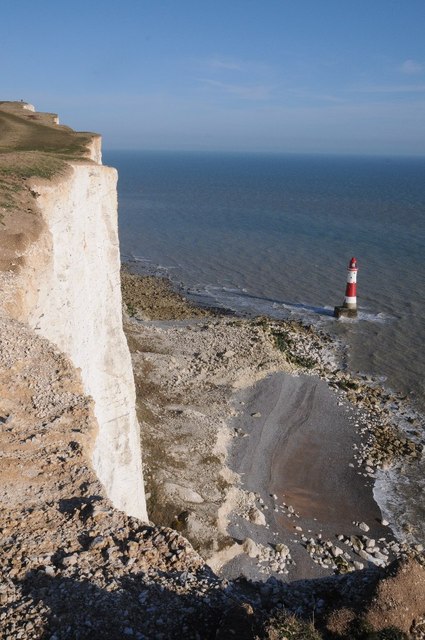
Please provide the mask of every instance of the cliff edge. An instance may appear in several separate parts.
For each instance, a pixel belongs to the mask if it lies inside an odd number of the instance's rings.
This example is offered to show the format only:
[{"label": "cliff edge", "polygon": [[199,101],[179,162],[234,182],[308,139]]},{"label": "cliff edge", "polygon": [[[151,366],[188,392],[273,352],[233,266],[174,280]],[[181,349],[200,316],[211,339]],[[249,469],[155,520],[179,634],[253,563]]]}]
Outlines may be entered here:
[{"label": "cliff edge", "polygon": [[63,352],[80,371],[84,392],[93,398],[98,430],[92,453],[92,460],[96,472],[114,506],[131,515],[147,521],[142,475],[139,430],[135,410],[135,391],[130,356],[122,327],[120,276],[120,261],[117,218],[117,170],[101,165],[100,137],[95,134],[75,132],[59,124],[56,115],[37,113],[31,105],[23,103],[0,102],[0,285],[1,289],[0,314],[28,325],[40,336],[47,338]]}]

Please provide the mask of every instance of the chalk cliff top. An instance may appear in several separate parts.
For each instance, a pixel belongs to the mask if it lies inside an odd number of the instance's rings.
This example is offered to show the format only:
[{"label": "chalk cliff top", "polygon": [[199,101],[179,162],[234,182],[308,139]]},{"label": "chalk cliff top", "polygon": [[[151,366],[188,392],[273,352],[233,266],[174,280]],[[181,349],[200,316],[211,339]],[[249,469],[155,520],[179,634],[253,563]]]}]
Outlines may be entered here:
[{"label": "chalk cliff top", "polygon": [[36,112],[33,106],[24,102],[12,102],[0,101],[0,152],[38,152],[52,154],[67,158],[91,158],[89,147],[94,137],[100,137],[96,134],[87,132],[75,132],[69,127],[60,124],[56,114]]},{"label": "chalk cliff top", "polygon": [[29,244],[37,238],[40,230],[40,222],[36,204],[37,194],[32,188],[34,180],[50,180],[67,173],[67,162],[92,162],[101,163],[101,155],[100,151],[101,139],[98,134],[74,131],[70,128],[58,124],[58,117],[54,114],[36,112],[32,105],[22,102],[12,102],[0,101],[0,271],[15,271],[20,264],[20,257]]}]

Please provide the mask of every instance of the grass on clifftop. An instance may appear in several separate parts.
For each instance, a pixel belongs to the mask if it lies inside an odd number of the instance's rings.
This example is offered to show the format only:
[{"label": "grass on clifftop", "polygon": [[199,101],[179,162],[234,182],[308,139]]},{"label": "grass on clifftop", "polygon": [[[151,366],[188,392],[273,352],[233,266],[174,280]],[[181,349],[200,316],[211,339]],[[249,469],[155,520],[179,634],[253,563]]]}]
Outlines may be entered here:
[{"label": "grass on clifftop", "polygon": [[50,179],[65,172],[67,160],[80,160],[86,158],[88,154],[87,147],[95,134],[74,132],[71,128],[56,125],[52,114],[39,114],[25,109],[23,103],[0,102],[0,224],[6,213],[12,213],[13,209],[22,209],[23,204],[22,199],[24,191],[29,189],[25,184],[26,179],[34,177],[46,179]]},{"label": "grass on clifftop", "polygon": [[9,152],[30,151],[82,158],[87,155],[87,146],[95,134],[75,132],[67,127],[56,125],[42,114],[38,114],[25,109],[17,103],[13,113],[10,110],[10,103],[0,103],[0,153]]},{"label": "grass on clifftop", "polygon": [[[0,179],[5,184],[10,184],[10,178],[14,177],[16,180],[34,177],[39,177],[49,179],[63,170],[65,166],[63,160],[54,156],[35,152],[31,152],[23,153],[24,152],[0,154]],[[16,183],[12,190],[18,190]]]}]

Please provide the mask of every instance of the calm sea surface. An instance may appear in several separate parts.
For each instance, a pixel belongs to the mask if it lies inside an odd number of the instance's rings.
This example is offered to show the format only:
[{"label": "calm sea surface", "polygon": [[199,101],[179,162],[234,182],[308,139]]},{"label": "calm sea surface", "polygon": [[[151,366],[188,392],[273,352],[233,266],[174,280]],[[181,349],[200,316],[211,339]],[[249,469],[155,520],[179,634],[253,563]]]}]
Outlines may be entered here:
[{"label": "calm sea surface", "polygon": [[[123,259],[137,259],[143,272],[162,273],[183,286],[197,299],[243,312],[267,314],[276,317],[301,317],[334,333],[347,345],[349,368],[381,377],[386,386],[409,395],[418,408],[425,411],[425,264],[425,158],[375,158],[323,156],[215,154],[148,152],[110,152],[104,154],[104,163],[118,168],[120,232]],[[406,495],[425,488],[425,468],[410,471],[403,483],[388,477],[379,489],[381,507],[393,512],[401,508],[388,487],[397,488],[399,503],[406,505]],[[360,312],[358,320],[337,322],[331,316],[334,305],[343,303],[348,260],[354,255],[359,266],[357,295]],[[425,539],[425,508],[415,505],[411,517],[422,522],[421,539]]]}]

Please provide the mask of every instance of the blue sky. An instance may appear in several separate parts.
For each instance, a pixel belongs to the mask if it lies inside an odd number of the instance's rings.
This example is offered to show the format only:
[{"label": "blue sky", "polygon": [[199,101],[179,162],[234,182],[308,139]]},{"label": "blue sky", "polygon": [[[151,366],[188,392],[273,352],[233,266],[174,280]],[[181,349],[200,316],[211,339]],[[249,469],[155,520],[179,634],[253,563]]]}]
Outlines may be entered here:
[{"label": "blue sky", "polygon": [[0,68],[0,100],[25,99],[40,109],[59,113],[60,121],[80,130],[96,130],[104,136],[104,148],[169,149],[330,153],[425,154],[425,0],[74,0],[68,3],[61,0],[0,0],[1,63]]}]

